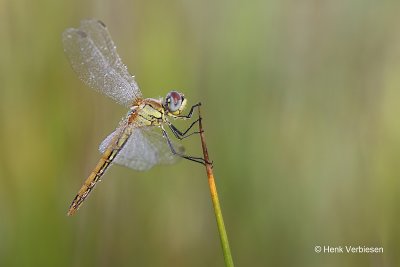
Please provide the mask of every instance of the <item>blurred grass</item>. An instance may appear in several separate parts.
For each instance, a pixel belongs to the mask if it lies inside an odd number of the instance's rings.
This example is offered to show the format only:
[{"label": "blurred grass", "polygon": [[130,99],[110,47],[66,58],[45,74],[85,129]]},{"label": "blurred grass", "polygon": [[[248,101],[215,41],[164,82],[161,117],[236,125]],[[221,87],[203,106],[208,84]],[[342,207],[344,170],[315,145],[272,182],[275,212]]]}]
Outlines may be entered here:
[{"label": "blurred grass", "polygon": [[[183,161],[174,166],[161,166],[143,174],[114,165],[75,218],[65,217],[69,203],[99,157],[97,146],[106,135],[111,132],[125,112],[123,108],[85,87],[73,72],[63,54],[60,35],[65,28],[78,26],[80,19],[91,17],[101,18],[108,26],[122,58],[137,79],[145,96],[153,97],[164,96],[172,87],[183,91],[191,104],[202,100],[210,155],[214,161],[218,190],[236,266],[399,266],[400,260],[397,252],[400,246],[399,215],[400,187],[398,161],[400,157],[399,91],[400,79],[400,35],[398,31],[400,4],[395,1],[252,1],[144,2],[104,1],[72,2],[5,0],[0,2],[0,141],[2,151],[0,158],[0,266],[223,266],[223,261],[203,167]],[[313,251],[316,245],[351,245],[384,246],[385,254],[363,255],[318,255]],[[200,154],[200,144],[194,140],[185,142],[188,151]]]}]

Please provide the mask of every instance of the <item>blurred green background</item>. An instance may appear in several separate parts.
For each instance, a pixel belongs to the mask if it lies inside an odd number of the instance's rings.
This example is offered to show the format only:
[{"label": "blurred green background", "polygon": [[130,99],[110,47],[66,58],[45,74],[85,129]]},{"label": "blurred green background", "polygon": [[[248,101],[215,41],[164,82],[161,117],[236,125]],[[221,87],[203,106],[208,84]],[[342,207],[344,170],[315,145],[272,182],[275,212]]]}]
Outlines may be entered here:
[{"label": "blurred green background", "polygon": [[[206,134],[231,247],[236,266],[400,266],[400,170],[400,32],[399,1],[130,1],[56,1],[0,0],[0,194],[0,266],[223,266],[223,259],[204,168],[185,160],[173,166],[160,166],[143,173],[114,165],[75,217],[66,217],[66,211],[79,188],[99,159],[98,145],[117,125],[127,110],[82,84],[63,54],[61,35],[67,27],[77,27],[81,19],[94,17],[103,20],[108,26],[122,59],[137,79],[145,97],[162,97],[172,88],[183,91],[191,104],[202,100]],[[384,254],[316,254],[313,248],[318,245],[341,246],[346,245],[384,247]],[[195,138],[183,142],[190,154],[200,155],[200,142]]]}]

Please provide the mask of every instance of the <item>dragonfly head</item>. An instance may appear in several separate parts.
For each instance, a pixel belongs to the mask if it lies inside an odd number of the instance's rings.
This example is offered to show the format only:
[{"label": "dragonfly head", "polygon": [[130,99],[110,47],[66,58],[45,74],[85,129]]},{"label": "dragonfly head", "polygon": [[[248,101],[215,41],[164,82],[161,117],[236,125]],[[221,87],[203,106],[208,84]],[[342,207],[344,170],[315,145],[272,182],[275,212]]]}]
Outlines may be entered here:
[{"label": "dragonfly head", "polygon": [[187,101],[182,93],[180,93],[176,91],[172,91],[167,94],[167,95],[164,101],[163,105],[168,114],[169,113],[173,115],[180,115],[184,109],[186,105]]}]

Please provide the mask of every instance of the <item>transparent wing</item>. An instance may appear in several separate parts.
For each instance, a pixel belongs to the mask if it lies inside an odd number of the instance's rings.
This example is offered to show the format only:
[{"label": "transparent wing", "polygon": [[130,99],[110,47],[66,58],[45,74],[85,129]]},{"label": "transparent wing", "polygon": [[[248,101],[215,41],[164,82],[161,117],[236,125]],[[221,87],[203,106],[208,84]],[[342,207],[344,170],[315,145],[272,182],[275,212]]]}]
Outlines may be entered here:
[{"label": "transparent wing", "polygon": [[68,57],[73,69],[84,83],[95,90],[108,96],[117,102],[125,106],[129,107],[135,98],[141,98],[141,93],[139,88],[133,77],[129,73],[126,67],[122,62],[116,51],[116,48],[105,25],[101,21],[93,20],[84,20],[78,29],[70,28],[64,31],[63,36],[63,43],[65,52]]},{"label": "transparent wing", "polygon": [[[144,127],[140,128],[133,128],[132,133],[127,142],[113,161],[113,162],[133,169],[142,171],[147,170],[158,164],[171,164],[177,162],[180,158],[177,156],[173,155],[169,147],[166,139],[157,131],[162,131],[157,127]],[[99,150],[103,153],[118,132],[118,129],[108,136],[100,145]],[[181,153],[185,152],[183,146],[171,140],[174,147],[177,152]]]},{"label": "transparent wing", "polygon": [[106,149],[112,145],[114,149],[117,141],[113,139],[118,135],[121,135],[125,130],[128,126],[128,117],[123,117],[125,118],[122,118],[116,130],[106,137],[102,142],[99,147],[100,152],[103,153],[104,153]]}]

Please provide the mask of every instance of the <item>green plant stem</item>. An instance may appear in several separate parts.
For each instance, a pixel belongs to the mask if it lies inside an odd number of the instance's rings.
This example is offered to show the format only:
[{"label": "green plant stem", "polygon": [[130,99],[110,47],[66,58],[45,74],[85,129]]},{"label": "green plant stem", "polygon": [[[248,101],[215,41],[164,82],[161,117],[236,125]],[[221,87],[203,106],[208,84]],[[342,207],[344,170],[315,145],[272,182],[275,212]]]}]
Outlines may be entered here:
[{"label": "green plant stem", "polygon": [[226,267],[233,267],[234,265],[231,253],[228,239],[224,223],[221,209],[218,196],[217,190],[213,173],[212,169],[212,165],[210,162],[203,129],[201,115],[200,110],[200,106],[198,109],[200,121],[199,119],[199,129],[202,146],[203,153],[206,164],[205,164],[211,196],[219,232],[221,244],[222,246],[225,263]]}]

